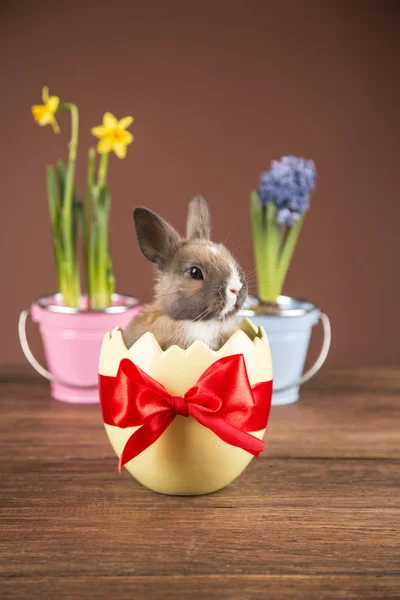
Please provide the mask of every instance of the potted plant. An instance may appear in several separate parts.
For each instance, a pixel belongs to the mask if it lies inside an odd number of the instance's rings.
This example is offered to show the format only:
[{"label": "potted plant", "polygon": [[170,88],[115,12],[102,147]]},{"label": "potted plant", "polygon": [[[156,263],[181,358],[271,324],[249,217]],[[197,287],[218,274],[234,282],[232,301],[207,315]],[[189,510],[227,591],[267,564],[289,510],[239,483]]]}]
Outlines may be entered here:
[{"label": "potted plant", "polygon": [[[282,295],[282,292],[295,247],[310,204],[310,196],[315,186],[316,169],[313,161],[291,156],[284,156],[278,161],[273,161],[270,169],[260,175],[258,190],[250,193],[250,211],[253,236],[258,294],[257,298],[249,297],[242,314],[250,316],[253,322],[264,327],[270,343],[273,362],[274,380],[273,404],[288,404],[296,401],[299,396],[299,385],[311,377],[322,365],[328,352],[330,343],[330,327],[328,318],[313,303]],[[308,372],[302,376],[312,328],[321,318],[325,336],[322,351],[316,362]]]},{"label": "potted plant", "polygon": [[[98,162],[95,149],[91,147],[88,152],[86,175],[86,187],[83,198],[79,196],[75,183],[75,170],[78,154],[79,128],[79,115],[77,105],[70,103],[60,103],[58,96],[50,96],[47,86],[43,90],[43,104],[31,107],[34,119],[40,126],[51,125],[55,134],[60,131],[55,115],[62,112],[69,112],[71,119],[71,134],[67,164],[60,160],[46,168],[47,188],[52,231],[54,258],[58,283],[58,293],[40,298],[33,303],[30,310],[23,311],[20,316],[19,329],[21,344],[27,359],[39,372],[51,381],[51,392],[54,399],[70,402],[98,402],[97,377],[99,354],[104,334],[117,326],[125,326],[139,309],[138,302],[132,297],[116,294],[109,245],[108,227],[111,201],[107,180],[110,153],[114,152],[121,160],[126,157],[127,147],[133,140],[133,135],[127,129],[133,121],[133,117],[126,117],[118,121],[110,112],[105,113],[102,125],[93,128],[92,132],[98,139],[97,151],[100,157]],[[49,372],[39,365],[30,350],[26,339],[25,324],[29,313],[39,326]],[[82,286],[81,271],[86,282]],[[81,270],[80,256],[84,262]]]}]

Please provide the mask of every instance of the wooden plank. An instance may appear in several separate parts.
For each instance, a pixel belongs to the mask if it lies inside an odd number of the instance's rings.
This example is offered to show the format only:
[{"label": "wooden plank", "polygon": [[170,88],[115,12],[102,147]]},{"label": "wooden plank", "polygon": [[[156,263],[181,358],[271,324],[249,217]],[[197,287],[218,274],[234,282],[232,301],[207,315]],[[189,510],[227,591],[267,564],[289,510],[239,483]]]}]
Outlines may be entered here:
[{"label": "wooden plank", "polygon": [[266,444],[264,455],[272,457],[277,456],[283,457],[348,458],[400,458],[400,398],[397,394],[387,393],[379,395],[369,392],[338,392],[307,389],[298,402],[290,406],[272,407],[270,420],[265,438]]},{"label": "wooden plank", "polygon": [[287,575],[240,575],[168,576],[104,576],[71,578],[65,577],[32,578],[20,577],[16,580],[5,580],[0,583],[0,590],[3,600],[44,600],[48,599],[67,600],[82,600],[82,598],[117,598],[121,600],[215,600],[259,600],[287,598],[301,600],[319,599],[332,600],[343,598],[366,600],[399,600],[399,582],[397,576],[359,575]]},{"label": "wooden plank", "polygon": [[320,372],[303,387],[308,390],[312,389],[338,391],[343,390],[347,392],[354,391],[367,391],[371,393],[375,392],[380,394],[391,393],[400,395],[400,359],[398,367],[359,367],[355,368],[331,366],[324,366]]},{"label": "wooden plank", "polygon": [[0,564],[0,575],[4,577],[35,576],[50,577],[56,573],[60,576],[133,575],[265,574],[326,575],[361,573],[392,576],[400,574],[398,525],[400,521],[399,491],[400,487],[400,462],[373,460],[259,460],[254,461],[241,477],[229,487],[213,495],[190,498],[172,497],[155,494],[137,484],[128,474],[118,475],[114,461],[108,460],[50,462],[20,461],[2,464],[3,482],[0,500],[2,552],[8,559]]}]

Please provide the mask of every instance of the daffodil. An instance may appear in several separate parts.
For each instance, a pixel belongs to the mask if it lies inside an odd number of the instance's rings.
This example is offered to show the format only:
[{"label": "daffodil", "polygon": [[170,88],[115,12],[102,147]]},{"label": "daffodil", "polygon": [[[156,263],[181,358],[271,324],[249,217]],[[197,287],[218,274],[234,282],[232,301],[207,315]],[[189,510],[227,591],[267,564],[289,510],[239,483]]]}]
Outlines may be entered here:
[{"label": "daffodil", "polygon": [[43,126],[51,124],[55,133],[59,133],[60,131],[58,124],[54,116],[58,109],[60,101],[59,97],[55,96],[49,96],[49,92],[48,87],[43,87],[42,92],[43,105],[34,105],[32,108],[32,112],[34,119],[39,125]]},{"label": "daffodil", "polygon": [[120,158],[125,158],[127,151],[127,146],[133,142],[134,138],[132,134],[125,130],[131,125],[134,120],[131,116],[118,120],[113,114],[106,112],[103,118],[103,123],[101,126],[93,127],[91,131],[93,135],[99,139],[97,150],[100,154],[106,154],[112,151]]}]

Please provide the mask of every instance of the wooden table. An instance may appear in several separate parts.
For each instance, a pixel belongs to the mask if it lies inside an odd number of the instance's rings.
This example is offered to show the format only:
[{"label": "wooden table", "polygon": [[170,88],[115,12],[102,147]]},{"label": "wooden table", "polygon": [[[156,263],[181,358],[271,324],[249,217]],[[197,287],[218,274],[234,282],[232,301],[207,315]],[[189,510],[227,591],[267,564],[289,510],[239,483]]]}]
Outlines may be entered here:
[{"label": "wooden table", "polygon": [[300,598],[308,599],[343,598],[400,598],[400,370],[326,370],[304,389],[301,400],[293,406],[273,407],[263,457],[254,460],[240,478],[227,488],[211,496],[187,498],[160,496],[142,487],[125,471],[119,476],[116,458],[104,433],[98,406],[72,406],[50,400],[47,386],[30,373],[3,369],[0,375],[1,417],[0,422],[1,468],[0,599],[147,599],[236,600]]}]

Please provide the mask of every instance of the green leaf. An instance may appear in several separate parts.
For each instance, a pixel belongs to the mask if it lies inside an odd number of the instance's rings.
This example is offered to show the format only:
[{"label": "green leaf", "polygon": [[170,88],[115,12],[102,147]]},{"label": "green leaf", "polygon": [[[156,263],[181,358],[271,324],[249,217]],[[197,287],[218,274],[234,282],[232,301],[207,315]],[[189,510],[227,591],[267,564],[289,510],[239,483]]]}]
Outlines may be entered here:
[{"label": "green leaf", "polygon": [[266,280],[267,262],[265,242],[266,232],[266,218],[265,209],[256,191],[252,191],[250,195],[250,218],[252,227],[253,237],[254,254],[256,269],[258,288],[258,295],[260,299],[265,301],[268,294],[268,289]]},{"label": "green leaf", "polygon": [[77,237],[78,229],[80,226],[79,222],[81,218],[81,214],[83,210],[83,206],[78,197],[77,191],[74,185],[73,191],[72,216],[73,214],[72,231],[72,243],[74,252],[76,255],[77,247]]},{"label": "green leaf", "polygon": [[60,200],[59,189],[57,181],[55,169],[53,165],[46,166],[46,174],[49,208],[52,231],[53,245],[54,258],[59,288],[61,284],[62,274],[62,248],[60,226]]},{"label": "green leaf", "polygon": [[114,279],[111,270],[111,260],[109,255],[108,234],[109,218],[111,206],[111,199],[108,187],[106,183],[99,185],[91,185],[90,177],[88,177],[87,188],[87,195],[86,204],[90,195],[91,205],[91,220],[90,233],[88,245],[88,276],[90,295],[90,304],[92,308],[100,309],[110,305],[114,286]]},{"label": "green leaf", "polygon": [[108,186],[105,184],[97,187],[93,197],[92,230],[91,239],[93,235],[93,240],[90,251],[91,273],[94,277],[92,280],[91,295],[96,308],[104,308],[111,303],[110,290],[113,286],[113,282],[110,278],[110,264],[108,244],[108,225],[111,202]]},{"label": "green leaf", "polygon": [[56,168],[57,180],[59,188],[60,202],[60,206],[62,207],[65,189],[66,172],[66,168],[64,163],[61,159],[56,162]]},{"label": "green leaf", "polygon": [[47,188],[48,194],[49,206],[51,221],[53,229],[53,235],[58,234],[60,209],[61,202],[55,169],[53,165],[47,165],[46,170]]},{"label": "green leaf", "polygon": [[302,217],[298,220],[290,227],[289,227],[280,251],[278,266],[278,285],[281,291],[285,282],[293,254],[305,216],[305,212]]},{"label": "green leaf", "polygon": [[109,304],[113,303],[112,302],[112,297],[115,292],[115,278],[113,272],[111,256],[110,252],[108,250],[107,279],[108,284]]},{"label": "green leaf", "polygon": [[269,201],[266,208],[266,235],[265,240],[267,261],[266,266],[267,270],[265,276],[268,281],[269,291],[269,301],[276,302],[277,297],[280,293],[277,283],[278,281],[278,257],[280,249],[281,239],[281,226],[276,222],[277,214],[277,208],[275,204]]},{"label": "green leaf", "polygon": [[278,285],[279,276],[278,269],[278,258],[281,240],[281,229],[276,220],[277,208],[272,202],[264,206],[256,191],[252,191],[250,198],[250,211],[253,236],[255,259],[258,284],[258,294],[261,301],[268,302],[275,302],[280,292]]},{"label": "green leaf", "polygon": [[90,304],[91,288],[90,263],[90,228],[93,200],[95,178],[96,156],[96,151],[92,146],[88,152],[87,170],[86,189],[83,221],[82,226],[82,243],[85,268],[87,293],[89,298],[89,302]]},{"label": "green leaf", "polygon": [[107,212],[110,210],[110,203],[111,203],[109,190],[107,184],[103,184],[99,189],[99,193],[98,202],[99,205],[101,210],[103,210]]}]

